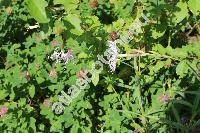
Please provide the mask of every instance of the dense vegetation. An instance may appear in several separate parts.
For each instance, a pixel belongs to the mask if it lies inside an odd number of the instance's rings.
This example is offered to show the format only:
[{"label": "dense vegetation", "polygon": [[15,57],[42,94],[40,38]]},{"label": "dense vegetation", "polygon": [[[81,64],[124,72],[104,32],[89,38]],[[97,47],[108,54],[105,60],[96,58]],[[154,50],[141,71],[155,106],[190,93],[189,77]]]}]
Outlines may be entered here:
[{"label": "dense vegetation", "polygon": [[[200,0],[0,0],[0,132],[5,133],[59,132],[86,133],[104,132],[107,133],[152,133],[156,132],[163,133],[200,133],[200,18]],[[63,105],[65,108],[59,114],[52,110],[52,105],[59,100],[62,91],[67,92],[71,91],[70,86],[75,85],[78,79],[83,79],[87,72],[92,69],[93,63],[99,60],[98,55],[103,55],[107,49],[114,49],[109,46],[108,41],[113,42],[117,42],[116,48],[118,52],[118,58],[116,64],[103,64],[103,71],[94,70],[90,76],[92,80],[88,84],[68,106]],[[132,24],[139,20],[144,23],[143,13],[149,20],[144,24],[138,27],[134,34],[130,35],[129,31],[133,28]],[[127,35],[130,36],[129,41],[124,41],[122,38]],[[113,67],[112,72],[109,66]]]}]

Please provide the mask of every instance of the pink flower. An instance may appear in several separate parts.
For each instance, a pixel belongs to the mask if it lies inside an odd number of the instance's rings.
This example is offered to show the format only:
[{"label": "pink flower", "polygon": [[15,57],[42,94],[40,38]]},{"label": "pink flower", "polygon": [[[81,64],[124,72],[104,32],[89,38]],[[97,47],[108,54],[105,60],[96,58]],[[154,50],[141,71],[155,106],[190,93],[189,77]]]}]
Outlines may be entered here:
[{"label": "pink flower", "polygon": [[61,51],[61,59],[66,63],[68,63],[69,59],[72,59],[73,58],[73,54],[71,49],[69,49],[67,53],[63,53],[65,52]]},{"label": "pink flower", "polygon": [[59,46],[60,43],[56,40],[55,40],[51,41],[52,48],[53,47]]},{"label": "pink flower", "polygon": [[3,106],[0,110],[0,115],[1,117],[5,115],[8,111],[8,108],[4,106],[4,108]]},{"label": "pink flower", "polygon": [[164,104],[168,102],[170,98],[169,96],[165,94],[161,94],[159,97],[160,104],[161,103],[163,103]]},{"label": "pink flower", "polygon": [[71,59],[74,59],[74,57],[71,49],[69,49],[67,53],[64,53],[64,51],[62,49],[59,53],[57,49],[55,49],[54,53],[49,57],[50,59],[55,60],[56,60],[56,63],[60,62],[64,62],[65,64],[69,62],[68,61]]},{"label": "pink flower", "polygon": [[83,78],[87,75],[87,71],[83,69],[82,69],[76,73],[76,75],[79,79]]}]

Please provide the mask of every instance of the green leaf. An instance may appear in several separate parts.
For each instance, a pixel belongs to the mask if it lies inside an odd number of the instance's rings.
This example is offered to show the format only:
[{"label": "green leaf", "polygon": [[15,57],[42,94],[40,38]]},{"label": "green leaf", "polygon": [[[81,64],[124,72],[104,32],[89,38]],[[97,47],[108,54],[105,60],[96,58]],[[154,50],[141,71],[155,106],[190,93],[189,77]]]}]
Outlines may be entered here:
[{"label": "green leaf", "polygon": [[193,14],[197,16],[198,15],[200,14],[198,13],[200,10],[200,0],[189,0],[188,3],[189,8]]},{"label": "green leaf", "polygon": [[177,65],[176,70],[177,75],[181,76],[179,77],[184,77],[188,71],[189,68],[185,60],[183,61],[182,61]]},{"label": "green leaf", "polygon": [[65,122],[65,128],[67,128],[71,126],[71,124],[72,126],[74,122],[73,115],[72,114],[67,112],[68,113],[64,113],[62,117]]},{"label": "green leaf", "polygon": [[110,85],[107,87],[108,92],[113,92],[113,88],[112,84],[108,84]]},{"label": "green leaf", "polygon": [[175,49],[174,48],[170,54],[175,57],[184,58],[186,58],[188,56],[187,51],[184,51],[182,47],[182,49],[178,48]]},{"label": "green leaf", "polygon": [[60,4],[64,5],[65,10],[68,14],[69,13],[74,10],[78,7],[79,0],[54,0],[54,4]]},{"label": "green leaf", "polygon": [[36,77],[36,82],[37,80],[38,84],[40,84],[45,81],[45,79],[41,77]]},{"label": "green leaf", "polygon": [[44,0],[27,0],[26,3],[27,1],[27,6],[28,10],[32,17],[38,21],[40,23],[48,23],[49,21],[49,19],[48,19],[46,14],[45,7],[47,7],[48,3]]},{"label": "green leaf", "polygon": [[172,102],[177,103],[190,107],[188,108],[191,108],[194,106],[192,104],[186,101],[182,100],[175,100]]},{"label": "green leaf", "polygon": [[36,126],[35,125],[36,119],[32,117],[30,117],[30,126],[34,131],[35,133],[36,131]]},{"label": "green leaf", "polygon": [[88,56],[86,53],[82,52],[78,55],[78,59],[87,58]]},{"label": "green leaf", "polygon": [[140,125],[133,121],[131,124],[131,126],[135,128],[136,129],[141,129],[142,131],[142,127]]},{"label": "green leaf", "polygon": [[9,94],[6,90],[1,90],[0,88],[0,93],[1,91],[0,96],[0,100],[2,100],[6,98]]},{"label": "green leaf", "polygon": [[[156,39],[163,36],[165,32],[165,30],[161,31],[160,31],[157,29],[152,29],[152,36],[155,40]],[[158,31],[157,32],[157,30],[158,30]]]},{"label": "green leaf", "polygon": [[184,18],[188,16],[187,3],[183,2],[179,1],[181,2],[178,2],[175,9],[176,9],[176,13],[175,11],[173,21],[175,23],[177,23],[181,22]]},{"label": "green leaf", "polygon": [[76,29],[72,29],[71,32],[77,35],[81,35],[83,32],[82,28],[81,30],[81,25],[80,25],[82,21],[80,20],[79,16],[78,16],[75,14],[70,14],[66,16],[65,20],[66,20],[72,24],[75,28]]},{"label": "green leaf", "polygon": [[164,54],[166,54],[166,51],[164,47],[160,44],[156,44],[153,48],[154,51],[158,51],[159,53],[163,55]]},{"label": "green leaf", "polygon": [[44,131],[45,126],[43,125],[45,124],[40,124],[39,127],[40,130],[43,131]]},{"label": "green leaf", "polygon": [[29,89],[29,94],[31,98],[33,98],[35,94],[35,87],[32,85]]},{"label": "green leaf", "polygon": [[99,72],[95,71],[94,72],[92,75],[92,82],[94,85],[95,86],[98,84],[99,80]]},{"label": "green leaf", "polygon": [[154,72],[158,72],[162,67],[163,69],[164,64],[165,66],[164,62],[160,61],[159,60],[156,64],[156,65],[153,66],[153,70]]},{"label": "green leaf", "polygon": [[9,95],[11,100],[13,100],[15,97],[15,93],[12,87],[11,91],[10,95]]}]

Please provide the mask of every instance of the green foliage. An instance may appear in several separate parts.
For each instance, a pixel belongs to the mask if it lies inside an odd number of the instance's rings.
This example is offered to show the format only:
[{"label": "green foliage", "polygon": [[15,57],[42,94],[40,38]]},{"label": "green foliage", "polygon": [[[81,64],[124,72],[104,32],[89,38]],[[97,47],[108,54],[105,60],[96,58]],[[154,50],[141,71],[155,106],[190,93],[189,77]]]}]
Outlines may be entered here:
[{"label": "green foliage", "polygon": [[79,0],[66,0],[68,1],[64,0],[54,0],[54,4],[60,4],[64,5],[64,8],[67,13],[72,13],[78,6]]},{"label": "green foliage", "polygon": [[178,2],[176,6],[177,10],[177,11],[174,12],[174,17],[175,15],[174,20],[173,22],[178,23],[182,21],[182,20],[188,16],[187,3],[185,2],[179,1],[181,2]]},{"label": "green foliage", "polygon": [[193,14],[197,16],[198,14],[199,16],[200,7],[197,5],[200,5],[200,1],[196,0],[189,0],[188,3],[189,8]]},{"label": "green foliage", "polygon": [[48,19],[46,14],[45,7],[47,7],[48,3],[44,0],[27,0],[27,8],[29,11],[30,15],[34,17],[39,23],[45,23],[49,22],[49,19]]},{"label": "green foliage", "polygon": [[[179,132],[183,133],[192,132],[199,132],[200,126],[200,59],[200,11],[199,0],[174,1],[168,0],[143,0],[139,1],[127,0],[28,0],[0,0],[0,103],[0,132],[4,133],[11,132],[67,132],[76,133],[80,132],[87,133],[99,132],[112,133],[120,133],[133,132],[146,133],[153,132],[168,133]],[[113,39],[113,31],[118,32],[114,39],[129,35],[128,31],[137,27],[133,24],[138,18],[141,22],[145,22],[140,13],[143,13],[150,21],[136,30],[138,34],[133,34],[129,42],[118,41],[117,46],[120,53],[127,56],[118,58],[115,71],[111,73],[108,65],[103,63],[103,71],[95,70],[90,74],[86,73],[92,69],[94,62],[98,60],[98,55],[103,55],[108,48],[107,41]],[[88,74],[90,81],[71,102],[68,106],[63,104],[60,109],[65,111],[58,115],[52,109],[52,104],[58,102],[62,90],[68,94],[72,91],[77,91],[72,86],[77,84],[75,83]],[[66,61],[60,60],[55,60],[51,58],[54,53],[63,51],[63,53],[72,52],[73,57]],[[8,108],[7,112],[3,107]]]}]

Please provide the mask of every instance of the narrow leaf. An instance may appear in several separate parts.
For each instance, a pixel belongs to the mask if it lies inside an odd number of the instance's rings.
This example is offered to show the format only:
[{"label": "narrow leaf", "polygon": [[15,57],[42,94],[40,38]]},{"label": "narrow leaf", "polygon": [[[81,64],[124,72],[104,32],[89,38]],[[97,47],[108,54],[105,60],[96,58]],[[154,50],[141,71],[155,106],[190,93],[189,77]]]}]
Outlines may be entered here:
[{"label": "narrow leaf", "polygon": [[31,98],[33,98],[35,94],[35,87],[32,85],[29,89],[29,94]]},{"label": "narrow leaf", "polygon": [[92,76],[92,82],[94,85],[95,86],[98,84],[99,80],[99,72],[95,71]]}]

